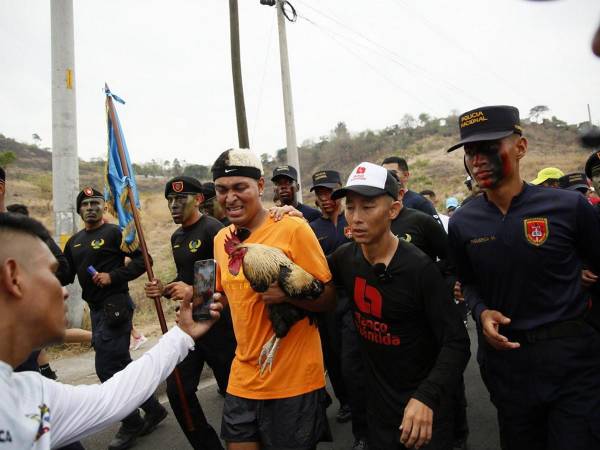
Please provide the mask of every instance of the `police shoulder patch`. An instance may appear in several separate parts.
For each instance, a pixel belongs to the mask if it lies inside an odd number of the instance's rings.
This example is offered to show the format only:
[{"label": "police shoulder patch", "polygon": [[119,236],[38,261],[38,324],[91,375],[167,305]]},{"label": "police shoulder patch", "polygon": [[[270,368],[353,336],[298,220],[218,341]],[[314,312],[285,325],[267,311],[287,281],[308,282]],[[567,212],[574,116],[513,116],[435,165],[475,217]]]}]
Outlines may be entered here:
[{"label": "police shoulder patch", "polygon": [[545,243],[549,235],[548,218],[528,218],[524,220],[524,232],[528,242],[536,246],[540,246]]}]

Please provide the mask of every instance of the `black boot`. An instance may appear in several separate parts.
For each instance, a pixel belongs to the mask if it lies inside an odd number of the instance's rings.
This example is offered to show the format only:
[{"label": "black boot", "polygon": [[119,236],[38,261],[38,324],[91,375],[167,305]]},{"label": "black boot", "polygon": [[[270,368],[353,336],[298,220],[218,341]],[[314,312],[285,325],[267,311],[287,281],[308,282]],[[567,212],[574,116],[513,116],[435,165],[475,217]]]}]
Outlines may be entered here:
[{"label": "black boot", "polygon": [[152,432],[158,425],[162,421],[167,417],[168,413],[166,409],[162,405],[158,404],[158,406],[151,411],[146,413],[144,417],[144,427],[140,433],[140,436],[146,435]]},{"label": "black boot", "polygon": [[143,430],[145,425],[145,421],[141,417],[137,410],[125,419],[124,419],[120,428],[115,436],[108,446],[108,450],[124,450],[130,448]]}]

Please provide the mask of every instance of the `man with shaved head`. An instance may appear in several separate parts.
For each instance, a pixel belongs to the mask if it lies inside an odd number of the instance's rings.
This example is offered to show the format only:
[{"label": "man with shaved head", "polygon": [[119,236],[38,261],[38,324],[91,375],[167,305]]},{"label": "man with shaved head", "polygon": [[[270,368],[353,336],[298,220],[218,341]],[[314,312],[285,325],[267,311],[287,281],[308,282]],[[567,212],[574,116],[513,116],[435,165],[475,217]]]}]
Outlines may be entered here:
[{"label": "man with shaved head", "polygon": [[50,380],[35,372],[14,373],[14,369],[36,348],[62,340],[65,334],[65,306],[66,292],[55,275],[58,263],[45,243],[48,233],[40,223],[23,215],[0,213],[0,340],[0,448],[5,449],[47,449],[60,447],[88,436],[127,416],[151,395],[161,381],[165,379],[194,346],[194,340],[205,334],[219,315],[220,304],[216,303],[211,314],[213,321],[193,322],[190,302],[182,302],[179,325],[170,330],[149,352],[101,385],[79,386],[73,387]]}]

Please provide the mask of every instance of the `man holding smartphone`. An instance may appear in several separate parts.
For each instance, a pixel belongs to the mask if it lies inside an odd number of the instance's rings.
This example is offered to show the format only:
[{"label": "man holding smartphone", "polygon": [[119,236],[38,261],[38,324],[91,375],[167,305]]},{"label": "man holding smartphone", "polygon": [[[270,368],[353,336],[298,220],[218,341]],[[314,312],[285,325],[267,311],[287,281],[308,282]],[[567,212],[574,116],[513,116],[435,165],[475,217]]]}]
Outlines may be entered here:
[{"label": "man holding smartphone", "polygon": [[[163,296],[176,300],[189,300],[193,297],[194,267],[196,261],[213,259],[213,239],[223,225],[214,218],[200,213],[199,208],[204,199],[201,183],[193,177],[181,176],[169,180],[165,187],[165,196],[174,223],[182,225],[171,236],[171,245],[177,271],[177,277],[165,286],[159,279],[146,284],[146,295],[151,298]],[[196,395],[197,388],[205,362],[211,367],[221,393],[226,392],[230,369],[236,346],[229,309],[225,309],[222,314],[221,318],[178,366],[180,371],[188,404],[194,425],[194,431],[189,431],[179,398],[175,380],[168,379],[167,390],[169,400],[178,421],[188,440],[194,449],[205,449],[210,450],[223,449],[217,434],[207,421]]]}]

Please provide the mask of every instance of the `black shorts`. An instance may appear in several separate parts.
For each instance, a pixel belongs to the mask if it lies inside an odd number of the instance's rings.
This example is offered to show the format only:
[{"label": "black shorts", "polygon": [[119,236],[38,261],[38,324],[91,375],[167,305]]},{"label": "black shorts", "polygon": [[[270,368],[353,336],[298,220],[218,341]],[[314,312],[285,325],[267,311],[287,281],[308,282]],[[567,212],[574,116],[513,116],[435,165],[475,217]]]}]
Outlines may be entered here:
[{"label": "black shorts", "polygon": [[268,400],[254,400],[227,394],[225,398],[221,428],[221,438],[228,442],[261,442],[261,449],[294,450],[308,450],[314,448],[318,442],[332,442],[331,434],[326,415],[326,409],[330,400],[324,388],[301,395],[287,398]]}]

